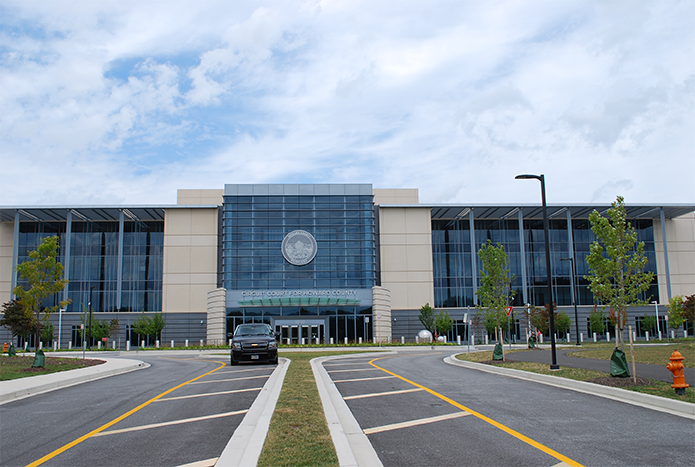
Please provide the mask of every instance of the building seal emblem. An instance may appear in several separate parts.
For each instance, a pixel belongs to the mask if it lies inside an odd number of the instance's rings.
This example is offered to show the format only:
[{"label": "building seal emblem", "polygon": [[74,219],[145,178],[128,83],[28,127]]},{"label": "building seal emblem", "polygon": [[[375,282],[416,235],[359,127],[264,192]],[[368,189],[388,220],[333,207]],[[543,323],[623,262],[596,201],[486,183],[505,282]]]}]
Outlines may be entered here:
[{"label": "building seal emblem", "polygon": [[283,239],[281,249],[283,256],[289,263],[298,266],[302,266],[311,262],[317,254],[317,243],[312,234],[303,230],[296,230],[287,234]]}]

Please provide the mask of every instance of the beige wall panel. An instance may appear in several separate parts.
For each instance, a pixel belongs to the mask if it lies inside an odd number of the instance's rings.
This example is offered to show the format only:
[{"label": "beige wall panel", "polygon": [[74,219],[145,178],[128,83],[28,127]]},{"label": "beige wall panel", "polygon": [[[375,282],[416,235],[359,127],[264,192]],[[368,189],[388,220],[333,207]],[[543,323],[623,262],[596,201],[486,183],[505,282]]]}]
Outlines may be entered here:
[{"label": "beige wall panel", "polygon": [[163,289],[164,300],[163,305],[164,311],[205,311],[207,307],[207,292],[217,287],[217,209],[192,209],[178,208],[166,210],[165,215],[164,258]]},{"label": "beige wall panel", "polygon": [[409,309],[409,300],[408,293],[409,283],[391,283],[388,287],[391,291],[391,297],[392,309]]},{"label": "beige wall panel", "polygon": [[406,236],[406,243],[409,245],[431,245],[431,232],[426,233],[416,234],[411,234]]},{"label": "beige wall panel", "polygon": [[403,272],[407,271],[408,262],[407,261],[407,250],[405,246],[399,245],[382,245],[381,250],[381,267],[383,272],[387,272],[396,271]]},{"label": "beige wall panel", "polygon": [[165,240],[167,235],[191,235],[191,218],[192,214],[190,209],[170,209],[165,211]]},{"label": "beige wall panel", "polygon": [[190,248],[180,247],[172,247],[168,249],[165,249],[165,253],[164,257],[166,261],[164,261],[164,278],[168,274],[185,273],[191,271],[191,261],[190,263],[191,253]]},{"label": "beige wall panel", "polygon": [[218,212],[214,209],[206,209],[204,210],[200,209],[198,210],[193,210],[191,216],[191,233],[194,235],[217,235],[217,230]]},{"label": "beige wall panel", "polygon": [[179,311],[183,312],[188,311],[192,311],[190,308],[190,294],[189,287],[183,285],[179,286],[165,287],[163,292],[163,307],[166,312],[174,311]]},{"label": "beige wall panel", "polygon": [[383,234],[383,232],[380,236],[380,245],[405,245],[407,240],[406,239],[406,235],[392,234]]},{"label": "beige wall panel", "polygon": [[405,224],[407,235],[422,234],[431,234],[431,212],[430,208],[406,208],[405,213]]},{"label": "beige wall panel", "polygon": [[407,271],[432,271],[432,249],[431,245],[411,245],[406,248],[408,253],[407,260]]},{"label": "beige wall panel", "polygon": [[429,283],[408,283],[408,308],[417,309],[428,303],[433,306],[432,287]]},{"label": "beige wall panel", "polygon": [[0,304],[11,300],[11,288],[13,271],[12,267],[14,232],[14,222],[0,222]]},{"label": "beige wall panel", "polygon": [[418,189],[373,189],[374,199],[375,204],[379,205],[390,204],[419,204],[419,194]]},{"label": "beige wall panel", "polygon": [[408,282],[408,272],[404,271],[385,271],[387,272],[382,271],[381,277],[383,283],[404,282]]},{"label": "beige wall panel", "polygon": [[218,190],[184,189],[179,189],[177,192],[177,205],[221,205],[223,202],[223,198],[224,190],[216,189]]},{"label": "beige wall panel", "polygon": [[420,282],[423,283],[428,283],[433,282],[433,273],[430,271],[408,271],[406,274],[407,282],[411,282],[416,283]]},{"label": "beige wall panel", "polygon": [[380,235],[397,234],[403,234],[406,230],[405,215],[404,208],[383,208],[379,210],[380,220]]},{"label": "beige wall panel", "polygon": [[[672,296],[679,295],[690,295],[695,293],[695,217],[692,213],[675,219],[666,219],[665,227],[667,237]],[[659,287],[660,303],[664,304],[668,302],[668,291],[667,286],[661,224],[660,220],[654,220],[654,233]]]}]

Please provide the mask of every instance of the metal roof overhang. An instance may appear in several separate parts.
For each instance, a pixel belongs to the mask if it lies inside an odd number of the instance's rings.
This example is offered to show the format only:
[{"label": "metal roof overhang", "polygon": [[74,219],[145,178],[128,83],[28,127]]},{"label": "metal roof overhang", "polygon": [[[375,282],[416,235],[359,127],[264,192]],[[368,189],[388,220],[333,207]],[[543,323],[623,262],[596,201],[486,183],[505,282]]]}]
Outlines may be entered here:
[{"label": "metal roof overhang", "polygon": [[[471,210],[475,219],[503,219],[515,217],[520,210],[524,219],[542,219],[542,205],[437,205],[412,205],[420,207],[430,207],[432,219],[449,220],[466,218]],[[660,211],[663,207],[665,217],[671,219],[695,212],[695,205],[677,204],[626,205],[627,218],[632,219],[644,218],[649,219],[656,219],[660,217]],[[583,205],[567,204],[563,205],[557,204],[547,205],[548,218],[564,218],[568,210],[573,219],[588,219],[589,215],[595,210],[604,215],[611,206],[607,204]],[[402,205],[384,205],[383,207],[405,207]]]},{"label": "metal roof overhang", "polygon": [[46,222],[67,220],[68,212],[72,212],[74,221],[118,221],[122,211],[125,215],[127,220],[141,221],[158,220],[164,220],[164,214],[167,209],[179,209],[183,208],[194,209],[200,208],[205,209],[217,208],[217,205],[175,205],[141,206],[126,205],[122,206],[83,206],[6,206],[0,207],[0,221],[11,222],[15,220],[15,215],[19,211],[21,221],[39,221]]}]

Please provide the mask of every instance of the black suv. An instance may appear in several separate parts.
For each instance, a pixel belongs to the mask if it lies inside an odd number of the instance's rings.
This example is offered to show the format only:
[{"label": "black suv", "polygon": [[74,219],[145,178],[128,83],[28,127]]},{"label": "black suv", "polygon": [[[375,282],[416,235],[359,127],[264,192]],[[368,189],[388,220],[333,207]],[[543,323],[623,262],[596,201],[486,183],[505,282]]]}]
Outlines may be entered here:
[{"label": "black suv", "polygon": [[232,338],[231,355],[231,365],[235,365],[242,361],[268,361],[275,364],[278,362],[277,342],[274,333],[268,324],[258,323],[253,324],[242,324],[237,327],[233,335],[227,335]]}]

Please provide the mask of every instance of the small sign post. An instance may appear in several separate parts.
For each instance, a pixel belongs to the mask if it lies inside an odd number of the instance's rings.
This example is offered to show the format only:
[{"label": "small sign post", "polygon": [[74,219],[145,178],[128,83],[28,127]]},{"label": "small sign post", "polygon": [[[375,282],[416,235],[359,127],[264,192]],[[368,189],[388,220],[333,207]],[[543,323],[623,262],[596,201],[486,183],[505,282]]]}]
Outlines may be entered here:
[{"label": "small sign post", "polygon": [[510,306],[505,308],[506,314],[508,318],[508,327],[509,337],[509,341],[510,351],[512,347],[511,331],[510,322],[510,316],[514,307]]}]

